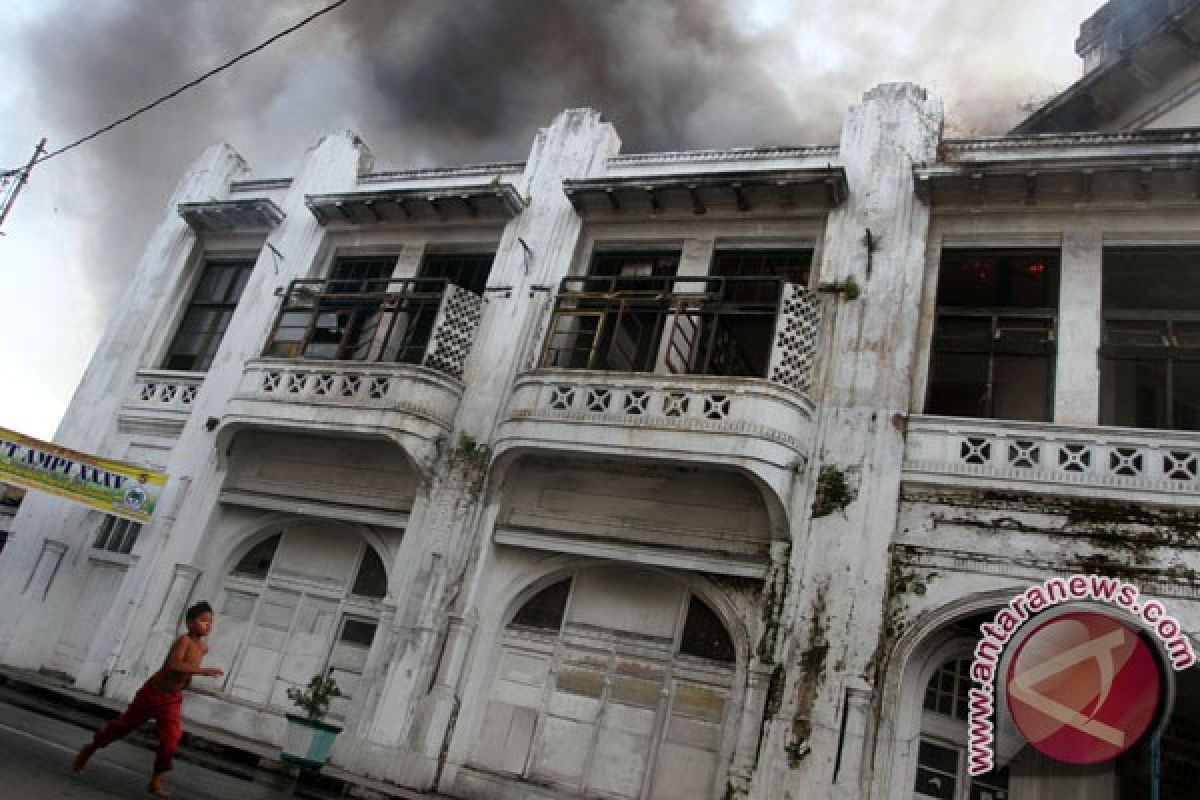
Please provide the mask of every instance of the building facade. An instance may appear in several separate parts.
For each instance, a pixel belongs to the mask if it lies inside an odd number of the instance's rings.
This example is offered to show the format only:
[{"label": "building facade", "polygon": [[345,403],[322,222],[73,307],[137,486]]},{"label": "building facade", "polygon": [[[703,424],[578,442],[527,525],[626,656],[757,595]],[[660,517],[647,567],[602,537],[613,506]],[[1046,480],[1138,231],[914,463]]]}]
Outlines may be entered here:
[{"label": "building facade", "polygon": [[[226,677],[196,680],[188,717],[265,743],[282,741],[287,689],[322,673],[339,681],[337,765],[372,778],[467,798],[1125,798],[1149,797],[1145,751],[1102,766],[1067,768],[1024,748],[982,778],[966,775],[966,667],[982,621],[1028,584],[1079,571],[1125,577],[1168,606],[1191,638],[1200,630],[1200,126],[1200,3],[1112,2],[1085,23],[1078,44],[1086,76],[1007,136],[944,139],[941,101],[911,83],[877,86],[848,111],[836,145],[622,155],[616,130],[591,109],[566,110],[540,131],[525,162],[404,171],[376,170],[365,144],[347,132],[322,138],[287,180],[258,180],[226,145],[205,151],[183,176],[55,436],[60,444],[164,469],[171,479],[154,521],[144,528],[30,492],[0,558],[0,662],[60,674],[82,689],[126,699],[159,664],[189,602],[209,598],[218,611],[210,659]],[[1184,671],[1162,746],[1163,797],[1184,797],[1199,768],[1200,686]]]}]

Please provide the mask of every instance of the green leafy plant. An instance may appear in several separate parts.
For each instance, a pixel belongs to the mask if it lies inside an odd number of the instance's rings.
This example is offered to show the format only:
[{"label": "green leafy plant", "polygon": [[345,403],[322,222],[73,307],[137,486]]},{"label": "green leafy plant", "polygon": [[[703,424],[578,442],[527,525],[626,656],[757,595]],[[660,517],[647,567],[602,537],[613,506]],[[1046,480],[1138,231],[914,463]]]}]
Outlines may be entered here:
[{"label": "green leafy plant", "polygon": [[320,721],[327,714],[330,703],[333,699],[342,695],[333,677],[326,677],[319,674],[313,676],[305,688],[291,688],[287,690],[287,696],[305,715],[310,720]]}]

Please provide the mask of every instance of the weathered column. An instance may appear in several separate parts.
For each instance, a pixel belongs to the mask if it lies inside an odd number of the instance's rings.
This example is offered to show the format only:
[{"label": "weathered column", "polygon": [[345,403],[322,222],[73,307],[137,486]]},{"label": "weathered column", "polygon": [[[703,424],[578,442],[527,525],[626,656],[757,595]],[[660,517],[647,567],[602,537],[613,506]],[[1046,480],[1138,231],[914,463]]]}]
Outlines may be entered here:
[{"label": "weathered column", "polygon": [[904,442],[903,429],[912,378],[929,213],[914,192],[913,165],[935,159],[943,121],[941,102],[913,84],[886,84],[872,89],[844,120],[838,159],[846,171],[849,192],[846,204],[830,213],[820,274],[822,284],[858,284],[861,294],[845,290],[828,299],[823,340],[824,382],[813,391],[818,413],[817,440],[804,491],[795,492],[791,510],[793,588],[780,629],[790,630],[777,659],[787,674],[779,712],[770,724],[751,796],[860,798],[859,764],[836,760],[844,726],[859,725],[846,714],[845,687],[869,684],[884,632],[882,615],[889,565],[888,549],[895,527]]},{"label": "weathered column", "polygon": [[135,678],[139,682],[158,669],[170,648],[171,644],[180,631],[180,624],[201,571],[187,564],[176,564],[171,576],[170,584],[155,621]]},{"label": "weathered column", "polygon": [[[179,203],[202,201],[227,195],[229,183],[245,172],[245,162],[226,144],[211,145],[190,165],[166,204],[163,216],[151,236],[134,273],[117,306],[122,310],[110,319],[54,437],[55,442],[87,453],[120,458],[125,454],[113,448],[126,446],[116,424],[119,407],[128,399],[144,357],[162,340],[165,322],[175,310],[175,300],[188,263],[196,248],[197,236],[177,213]],[[93,512],[80,505],[39,492],[30,491],[13,523],[13,533],[0,564],[0,604],[7,610],[0,618],[0,662],[15,666],[38,668],[54,649],[57,640],[45,634],[47,630],[63,630],[62,619],[71,613],[72,596],[85,578],[86,558],[68,559],[72,567],[64,576],[65,599],[34,610],[25,607],[20,591],[40,554],[41,541],[49,537],[63,540],[69,548],[90,548],[94,527],[85,524]],[[130,570],[125,581],[133,580],[135,570]]]},{"label": "weathered column", "polygon": [[1098,423],[1099,404],[1098,355],[1102,334],[1102,282],[1103,242],[1101,228],[1085,224],[1065,230],[1062,243],[1055,379],[1054,423],[1093,425]]}]

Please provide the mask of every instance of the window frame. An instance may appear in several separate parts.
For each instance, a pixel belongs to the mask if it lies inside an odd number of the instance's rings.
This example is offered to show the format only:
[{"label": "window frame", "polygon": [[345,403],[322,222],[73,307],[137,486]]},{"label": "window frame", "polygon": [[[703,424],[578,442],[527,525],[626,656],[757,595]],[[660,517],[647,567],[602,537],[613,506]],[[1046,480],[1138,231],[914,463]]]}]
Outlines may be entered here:
[{"label": "window frame", "polygon": [[[187,300],[180,307],[172,328],[173,332],[157,362],[163,370],[200,373],[206,373],[220,348],[226,333],[256,266],[258,254],[218,253],[206,253],[200,259],[195,271],[195,275],[187,293]],[[178,354],[176,347],[184,333],[183,327],[191,310],[200,307],[217,310],[218,314],[228,311],[229,317],[225,329],[217,333],[210,328],[200,333],[205,344],[195,353]],[[196,296],[204,283],[208,269],[215,267],[236,267],[244,270],[244,278],[239,279],[241,287],[231,304],[227,299],[222,302],[197,302]],[[171,366],[171,360],[177,356],[189,356],[195,360],[202,359],[211,346],[207,365],[202,369],[197,369],[194,361],[189,367]],[[238,284],[239,280],[235,279],[231,287]]]},{"label": "window frame", "polygon": [[[1040,419],[1028,421],[1052,423],[1054,418],[1058,348],[1058,329],[1061,313],[1062,247],[990,247],[982,246],[942,247],[933,268],[935,283],[932,302],[932,319],[921,413],[929,415],[946,415],[934,410],[935,392],[939,377],[937,367],[939,356],[973,356],[986,360],[985,415],[966,415],[973,419],[1006,420],[1011,418],[997,416],[997,363],[1004,358],[1042,359],[1046,373],[1046,386]],[[1053,260],[1054,266],[1050,272],[1055,282],[1046,288],[1048,306],[994,305],[975,306],[943,304],[943,270],[948,268],[947,259],[989,257],[1019,259],[1026,257],[1043,257]],[[989,322],[987,336],[965,341],[946,338],[944,320],[983,320]],[[1045,319],[1044,336],[1040,341],[1017,338],[1004,339],[1005,333],[1021,332],[1014,323]]]}]

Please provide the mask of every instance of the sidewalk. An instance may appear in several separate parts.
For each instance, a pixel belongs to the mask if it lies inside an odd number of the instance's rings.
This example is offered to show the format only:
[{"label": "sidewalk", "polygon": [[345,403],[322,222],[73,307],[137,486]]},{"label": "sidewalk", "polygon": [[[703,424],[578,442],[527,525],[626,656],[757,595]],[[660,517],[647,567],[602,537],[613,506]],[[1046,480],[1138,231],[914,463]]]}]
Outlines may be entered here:
[{"label": "sidewalk", "polygon": [[[265,791],[264,797],[353,798],[363,800],[450,800],[443,795],[418,792],[353,774],[329,765],[316,776],[280,761],[278,749],[213,728],[185,721],[185,735],[176,759],[236,779],[243,788],[249,782]],[[88,731],[94,730],[123,710],[124,703],[77,690],[50,676],[0,666],[0,704],[5,704]],[[123,740],[135,747],[153,751],[157,743],[152,726],[148,725]]]}]

